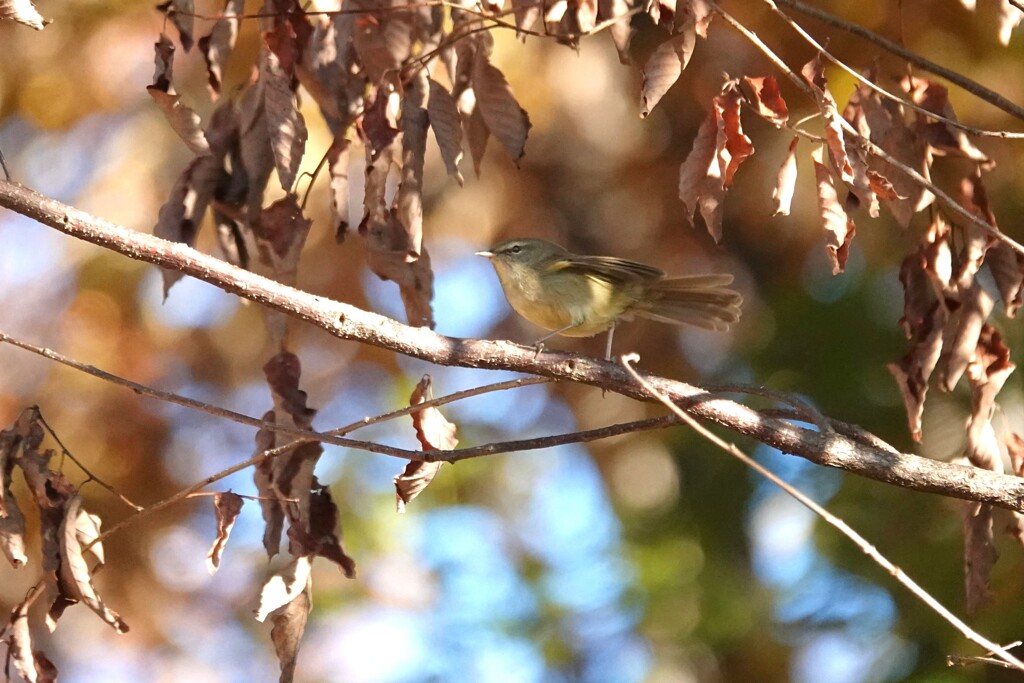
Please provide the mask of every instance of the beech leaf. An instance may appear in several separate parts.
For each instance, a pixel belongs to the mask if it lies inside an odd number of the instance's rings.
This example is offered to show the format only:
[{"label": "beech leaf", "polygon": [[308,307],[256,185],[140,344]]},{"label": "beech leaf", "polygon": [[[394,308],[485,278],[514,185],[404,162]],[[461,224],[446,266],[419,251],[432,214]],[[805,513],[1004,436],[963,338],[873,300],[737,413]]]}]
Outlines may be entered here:
[{"label": "beech leaf", "polygon": [[798,171],[797,167],[796,150],[799,140],[799,136],[794,136],[789,146],[787,154],[777,173],[776,183],[772,193],[774,207],[773,216],[782,215],[787,217],[790,213],[792,200],[794,195]]},{"label": "beech leaf", "polygon": [[[411,414],[417,438],[424,450],[453,450],[457,445],[456,426],[448,421],[436,407],[428,407]],[[402,473],[393,478],[396,488],[396,505],[399,513],[404,513],[406,505],[427,487],[441,467],[443,462],[410,461]],[[432,398],[432,377],[425,374],[415,388],[410,398],[410,405],[417,405]]]},{"label": "beech leaf", "polygon": [[307,129],[303,118],[298,109],[295,94],[292,88],[291,76],[283,70],[276,54],[268,49],[264,48],[261,55],[260,68],[260,78],[263,83],[264,106],[275,164],[282,187],[286,192],[291,192],[304,151],[307,138]]},{"label": "beech leaf", "polygon": [[214,575],[219,568],[223,552],[234,524],[242,509],[244,500],[240,495],[230,492],[215,494],[213,499],[217,518],[217,535],[212,546],[207,555],[207,567],[210,574]]},{"label": "beech leaf", "polygon": [[781,95],[777,80],[773,75],[765,77],[744,77],[744,81],[751,89],[754,95],[754,103],[760,115],[778,127],[782,127],[788,120],[789,116],[788,107]]},{"label": "beech leaf", "polygon": [[37,30],[42,30],[47,23],[38,12],[31,0],[0,0],[0,21],[5,20],[11,20],[33,28]]},{"label": "beech leaf", "polygon": [[305,587],[296,597],[271,615],[272,626],[271,637],[280,665],[279,683],[292,683],[295,679],[295,671],[298,652],[310,611],[312,607],[311,580],[307,579]]},{"label": "beech leaf", "polygon": [[193,37],[195,9],[193,0],[169,0],[157,5],[157,9],[165,13],[178,30],[181,43],[186,52],[190,51],[194,41]]},{"label": "beech leaf", "polygon": [[224,66],[235,45],[237,39],[239,24],[239,16],[244,12],[244,0],[225,0],[223,16],[216,21],[208,34],[199,39],[198,46],[206,64],[210,90],[214,100],[220,95],[222,84],[222,74]]},{"label": "beech leaf", "polygon": [[680,32],[661,44],[652,54],[644,66],[640,117],[647,117],[671,86],[676,82],[689,61],[696,43],[696,35],[693,23],[689,21],[682,26]]},{"label": "beech leaf", "polygon": [[839,201],[837,192],[833,183],[832,174],[823,162],[822,147],[817,147],[812,153],[816,177],[819,214],[823,228],[826,233],[826,247],[833,264],[833,275],[837,275],[844,270],[851,242],[856,232],[855,225]]},{"label": "beech leaf", "polygon": [[526,141],[531,124],[527,112],[520,106],[503,74],[486,59],[480,57],[475,61],[472,78],[472,83],[477,101],[477,106],[491,134],[503,145],[513,162],[517,164],[524,154]]},{"label": "beech leaf", "polygon": [[274,611],[288,604],[298,597],[306,588],[310,577],[311,563],[311,556],[300,556],[294,558],[290,563],[271,576],[264,585],[261,592],[260,601],[256,614],[256,620],[262,622]]},{"label": "beech leaf", "polygon": [[465,180],[457,167],[463,155],[462,144],[462,123],[456,100],[446,88],[434,80],[430,78],[428,108],[429,120],[437,144],[449,175],[456,179],[461,187]]},{"label": "beech leaf", "polygon": [[172,128],[196,156],[208,153],[210,149],[203,130],[200,117],[189,107],[180,101],[180,96],[167,93],[154,86],[148,86],[147,90],[166,117]]}]

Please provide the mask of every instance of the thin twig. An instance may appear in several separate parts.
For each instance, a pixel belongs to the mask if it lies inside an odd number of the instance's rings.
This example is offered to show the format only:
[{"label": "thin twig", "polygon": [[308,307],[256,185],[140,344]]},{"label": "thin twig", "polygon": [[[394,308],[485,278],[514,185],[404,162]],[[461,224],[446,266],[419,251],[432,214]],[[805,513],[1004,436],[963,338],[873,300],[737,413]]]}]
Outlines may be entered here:
[{"label": "thin twig", "polygon": [[435,407],[467,398],[487,393],[526,386],[554,382],[554,379],[545,377],[526,377],[480,386],[431,399],[418,404],[373,417],[367,417],[342,427],[325,432],[331,435],[342,436],[363,427],[404,416],[431,407]]},{"label": "thin twig", "polygon": [[[229,491],[225,493],[230,493],[241,498],[256,501],[270,501],[296,504],[300,501],[296,498],[272,496],[263,496],[235,493],[237,492]],[[226,492],[213,491],[198,491],[187,494],[186,498],[212,497],[220,495]],[[289,447],[293,445],[289,443]]]},{"label": "thin twig", "polygon": [[890,92],[864,76],[829,52],[827,48],[820,43],[788,15],[777,7],[775,0],[764,0],[771,10],[825,57],[863,84],[886,98],[896,102],[931,119],[935,120],[973,135],[1009,139],[1024,139],[1024,133],[980,129],[943,116],[920,106],[910,100]]},{"label": "thin twig", "polygon": [[[957,201],[917,171],[897,159],[862,135],[844,118],[836,116],[836,120],[850,139],[858,144],[867,152],[885,161],[911,178],[921,186],[927,189],[946,206],[949,211],[967,223],[980,229],[1008,245],[1020,254],[1024,255],[1024,246],[1001,231],[968,211]],[[729,24],[760,50],[803,92],[812,100],[817,100],[810,86],[754,33],[748,29],[713,0],[705,0],[708,5]]]},{"label": "thin twig", "polygon": [[130,507],[136,510],[142,509],[141,507],[116,490],[93,473],[78,460],[64,444],[54,430],[48,423],[43,416],[39,406],[33,406],[34,411],[37,419],[46,429],[59,446],[63,454],[68,458],[87,475],[88,479],[96,483]]},{"label": "thin twig", "polygon": [[[418,451],[410,453],[421,457],[411,458],[431,462],[440,461],[452,463],[472,457],[546,448],[573,443],[583,443],[635,432],[663,428],[677,423],[676,417],[669,415],[613,425],[595,429],[524,440],[501,442],[451,451],[445,450]],[[246,460],[235,464],[203,479],[186,488],[123,519],[86,545],[86,549],[134,523],[174,504],[191,497],[207,486],[240,471],[274,457],[296,446],[296,441],[284,446],[261,452]],[[423,403],[415,407],[422,410]]]},{"label": "thin twig", "polygon": [[1024,664],[1000,646],[977,633],[923,589],[901,569],[893,563],[844,521],[831,513],[813,500],[750,457],[733,444],[725,441],[703,426],[640,376],[631,365],[639,360],[639,355],[631,354],[620,358],[621,364],[639,385],[667,407],[680,419],[709,441],[772,482],[846,536],[882,568],[894,577],[919,599],[948,622],[968,639],[993,653],[1019,671],[1024,671]]},{"label": "thin twig", "polygon": [[1005,98],[998,93],[956,72],[941,66],[866,28],[849,22],[798,0],[773,0],[778,4],[788,7],[824,23],[865,39],[902,58],[924,70],[944,78],[983,100],[1024,121],[1024,108]]}]

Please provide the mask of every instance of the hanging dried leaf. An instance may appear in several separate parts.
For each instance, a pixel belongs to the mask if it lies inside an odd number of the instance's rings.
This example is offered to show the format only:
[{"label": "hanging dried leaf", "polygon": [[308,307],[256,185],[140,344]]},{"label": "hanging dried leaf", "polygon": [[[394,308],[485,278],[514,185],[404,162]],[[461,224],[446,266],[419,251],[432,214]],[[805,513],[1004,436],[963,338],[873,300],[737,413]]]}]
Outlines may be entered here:
[{"label": "hanging dried leaf", "polygon": [[[958,286],[964,290],[970,288],[973,279],[982,266],[989,248],[996,244],[996,239],[992,233],[969,222],[964,229],[966,240],[960,260],[961,264],[956,276]],[[964,208],[979,219],[994,228],[998,227],[987,197],[987,191],[983,183],[979,169],[974,175],[962,178],[960,201]]]},{"label": "hanging dried leaf", "polygon": [[[920,114],[915,115],[914,131],[938,154],[951,154],[965,157],[977,162],[987,169],[994,167],[994,162],[971,142],[964,130]],[[957,117],[949,100],[947,88],[930,80],[916,77],[905,77],[901,84],[903,88],[918,106],[956,122]]]},{"label": "hanging dried leaf", "polygon": [[[453,450],[459,443],[455,437],[456,427],[445,418],[437,408],[429,407],[411,414],[418,441],[424,450]],[[442,462],[411,461],[402,473],[394,478],[396,489],[396,505],[399,513],[404,513],[406,505],[427,487],[442,466]],[[424,375],[415,388],[410,398],[410,405],[418,405],[432,398],[431,384],[432,380],[430,375]]]},{"label": "hanging dried leaf", "polygon": [[[285,514],[274,480],[277,459],[262,459],[254,469],[254,482],[260,497],[259,503],[264,523],[263,544],[269,558],[273,558],[280,550],[280,542],[283,531]],[[261,429],[257,432],[255,456],[275,448],[276,433],[268,429]],[[262,416],[262,420],[273,423],[277,421],[275,411],[270,410]]]},{"label": "hanging dried leaf", "polygon": [[202,126],[201,119],[192,109],[180,101],[180,96],[168,93],[154,86],[148,86],[147,90],[166,117],[172,128],[196,156],[207,154],[210,150]]},{"label": "hanging dried leaf", "polygon": [[1024,256],[1008,244],[1004,242],[998,242],[986,251],[985,260],[995,280],[1004,305],[1006,317],[1014,318],[1022,303],[1022,295],[1024,295]]},{"label": "hanging dried leaf", "polygon": [[307,131],[304,120],[298,109],[297,102],[292,86],[292,77],[282,68],[276,53],[264,48],[261,52],[260,69],[260,79],[263,84],[262,90],[267,126],[276,167],[281,185],[286,192],[291,192],[304,151],[307,137]]},{"label": "hanging dried leaf", "polygon": [[576,22],[580,32],[585,33],[590,33],[595,27],[597,23],[598,7],[598,0],[576,0],[576,10],[575,14]]},{"label": "hanging dried leaf", "polygon": [[[59,575],[62,591],[74,601],[80,601],[84,603],[119,633],[125,633],[130,629],[117,613],[109,609],[98,596],[93,585],[91,571],[83,554],[82,543],[94,540],[97,529],[97,520],[82,509],[82,499],[76,495],[67,503],[61,528],[61,563]],[[90,552],[102,563],[102,547],[98,544],[92,547]]]},{"label": "hanging dried leaf", "polygon": [[430,92],[428,103],[429,122],[432,129],[442,157],[449,175],[456,179],[461,187],[464,183],[464,178],[457,167],[463,155],[462,146],[462,123],[456,100],[444,87],[430,78],[429,83]]},{"label": "hanging dried leaf", "polygon": [[356,566],[354,560],[345,551],[341,541],[338,509],[328,489],[320,484],[314,476],[312,490],[309,500],[308,524],[304,525],[293,522],[289,528],[290,552],[294,555],[316,555],[335,563],[347,578],[354,578],[356,574]]},{"label": "hanging dried leaf", "polygon": [[262,622],[273,612],[289,604],[305,591],[310,579],[311,557],[307,556],[300,556],[294,558],[289,564],[271,576],[264,586],[261,592],[260,603],[256,613],[256,620]]},{"label": "hanging dried leaf", "polygon": [[0,21],[7,20],[12,20],[38,30],[42,30],[48,22],[44,21],[41,15],[39,14],[31,0],[0,0]]},{"label": "hanging dried leaf", "polygon": [[24,600],[13,609],[8,624],[2,631],[8,646],[7,657],[8,667],[12,662],[18,675],[28,683],[57,683],[57,669],[42,652],[33,649],[31,634],[28,621],[29,609],[36,598],[44,589],[44,584],[39,583],[29,591]]},{"label": "hanging dried leaf", "polygon": [[826,236],[826,247],[833,265],[833,276],[843,272],[851,243],[856,231],[855,223],[846,213],[839,200],[829,169],[824,165],[822,148],[818,147],[812,152],[816,179],[819,214]]},{"label": "hanging dried leaf", "polygon": [[383,19],[371,14],[361,15],[356,19],[352,43],[368,79],[371,84],[380,84],[386,76],[398,70],[411,51],[411,34],[412,26],[408,17],[399,12],[391,12]]},{"label": "hanging dried leaf", "polygon": [[692,56],[696,41],[696,35],[693,23],[691,21],[683,24],[679,33],[660,45],[653,53],[644,66],[641,100],[641,118],[647,117],[671,86],[676,82]]},{"label": "hanging dried leaf", "polygon": [[0,550],[15,569],[20,569],[27,563],[28,559],[25,550],[25,521],[20,509],[9,488],[9,482],[4,482],[3,498],[4,508],[3,513],[0,517]]},{"label": "hanging dried leaf", "polygon": [[[153,232],[155,236],[172,241],[194,246],[197,233],[206,210],[219,185],[226,176],[220,161],[208,154],[195,158],[182,173],[171,192],[170,197],[161,208],[158,215],[158,220]],[[171,286],[183,276],[180,272],[162,269],[165,298]]]},{"label": "hanging dried leaf", "polygon": [[721,240],[722,204],[726,191],[723,184],[717,153],[717,146],[721,116],[717,107],[713,107],[697,132],[690,152],[682,164],[680,171],[680,198],[684,204],[686,217],[693,225],[695,213],[699,209],[709,232],[716,241]]},{"label": "hanging dried leaf", "polygon": [[478,106],[474,106],[468,114],[464,112],[462,116],[463,125],[476,176],[480,178],[481,165],[490,135],[490,132]]},{"label": "hanging dried leaf", "polygon": [[272,149],[271,140],[264,103],[265,82],[261,79],[242,95],[239,108],[239,153],[245,173],[247,192],[245,203],[246,216],[257,217],[263,205],[263,198],[271,175],[276,165],[275,155]]},{"label": "hanging dried leaf", "polygon": [[798,173],[796,155],[796,150],[799,140],[799,136],[794,136],[789,146],[787,155],[779,169],[772,197],[774,205],[773,216],[782,215],[787,217],[790,213],[791,205]]},{"label": "hanging dried leaf", "polygon": [[629,50],[632,39],[635,32],[630,25],[630,19],[627,15],[630,10],[629,4],[624,0],[598,0],[598,19],[602,21],[617,19],[608,29],[619,56],[620,63],[628,66],[632,61]]},{"label": "hanging dried leaf", "polygon": [[201,37],[198,41],[198,48],[202,54],[207,67],[208,83],[213,98],[215,101],[221,92],[223,69],[235,45],[237,39],[239,23],[238,16],[244,12],[244,0],[225,0],[222,16],[215,22],[208,35]]},{"label": "hanging dried leaf", "polygon": [[541,4],[534,0],[511,0],[511,4],[514,14],[517,31],[517,37],[525,41],[526,34],[522,32],[531,30],[539,17],[541,13]]},{"label": "hanging dried leaf", "polygon": [[401,179],[394,203],[394,214],[405,230],[410,235],[411,253],[415,255],[421,251],[423,224],[422,187],[427,134],[429,122],[428,112],[424,107],[426,103],[428,87],[426,71],[421,70],[412,78],[407,86],[402,105],[401,125],[402,129],[402,156]]},{"label": "hanging dried leaf", "polygon": [[207,555],[207,569],[211,575],[215,574],[219,568],[224,548],[225,548],[234,524],[242,509],[244,500],[240,495],[230,492],[218,493],[213,497],[217,521],[217,535],[213,544]]},{"label": "hanging dried leaf", "polygon": [[744,81],[750,88],[754,96],[753,103],[761,116],[777,127],[781,127],[787,123],[789,116],[788,107],[781,95],[777,80],[773,75],[765,77],[744,77]]},{"label": "hanging dried leaf", "polygon": [[998,24],[998,37],[1001,45],[1008,46],[1012,33],[1024,20],[1024,11],[1021,10],[1019,4],[1016,5],[1009,0],[1001,0]]},{"label": "hanging dried leaf", "polygon": [[966,501],[963,505],[964,515],[964,562],[966,609],[969,614],[975,614],[989,601],[991,596],[990,583],[991,572],[998,556],[995,546],[993,532],[992,505]]},{"label": "hanging dried leaf", "polygon": [[736,172],[743,161],[754,154],[753,142],[743,132],[740,113],[742,97],[737,88],[728,83],[722,94],[715,98],[715,106],[720,112],[719,130],[716,143],[719,166],[722,171],[722,181],[725,188],[731,187]]},{"label": "hanging dried leaf", "polygon": [[526,111],[520,106],[503,74],[486,59],[479,58],[475,61],[472,78],[473,89],[476,95],[478,108],[490,132],[505,148],[513,162],[517,164],[524,154],[526,141],[531,124]]},{"label": "hanging dried leaf", "polygon": [[286,605],[275,611],[271,616],[272,624],[271,637],[280,665],[279,683],[292,683],[295,679],[295,671],[298,652],[312,605],[311,588],[311,580],[307,579],[305,587],[297,596]]},{"label": "hanging dried leaf", "polygon": [[165,34],[161,33],[157,43],[155,43],[153,86],[165,92],[173,92],[173,61],[175,48],[172,42]]},{"label": "hanging dried leaf", "polygon": [[194,41],[193,37],[195,9],[193,0],[169,0],[158,5],[156,9],[164,13],[169,20],[173,23],[179,32],[180,41],[186,52],[190,51]]},{"label": "hanging dried leaf", "polygon": [[349,228],[349,178],[348,174],[349,160],[349,141],[346,137],[336,138],[328,152],[328,158],[330,181],[330,208],[331,222],[337,243],[342,243]]},{"label": "hanging dried leaf", "polygon": [[942,357],[942,368],[941,377],[942,387],[947,391],[952,391],[962,375],[966,371],[971,358],[977,347],[986,321],[994,308],[993,297],[975,280],[969,290],[962,295],[961,305],[953,313],[947,325],[946,335]]},{"label": "hanging dried leaf", "polygon": [[872,170],[867,170],[867,178],[871,189],[880,199],[889,201],[906,199],[906,197],[899,195],[890,181],[884,175]]},{"label": "hanging dried leaf", "polygon": [[854,183],[854,172],[848,157],[844,139],[844,135],[836,102],[828,88],[827,81],[824,74],[824,67],[820,53],[802,68],[801,73],[814,92],[817,102],[825,123],[825,137],[832,160],[839,172],[841,181],[848,184]]},{"label": "hanging dried leaf", "polygon": [[254,232],[257,242],[261,262],[270,267],[278,281],[288,284],[294,284],[300,256],[312,223],[303,214],[296,195],[290,194],[278,200],[262,211],[254,226]]}]

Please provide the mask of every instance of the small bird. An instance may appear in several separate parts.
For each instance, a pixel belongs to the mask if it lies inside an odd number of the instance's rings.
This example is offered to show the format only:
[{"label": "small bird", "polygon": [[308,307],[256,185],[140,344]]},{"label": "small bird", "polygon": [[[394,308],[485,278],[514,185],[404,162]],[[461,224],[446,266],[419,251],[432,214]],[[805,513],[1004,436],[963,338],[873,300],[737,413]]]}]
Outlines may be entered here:
[{"label": "small bird", "polygon": [[612,257],[576,255],[549,241],[538,239],[509,239],[475,255],[487,257],[494,267],[506,297],[513,309],[525,319],[551,332],[536,341],[538,351],[543,348],[543,342],[556,335],[587,337],[608,330],[606,357],[610,361],[613,335],[617,321],[641,317],[677,325],[687,324],[715,331],[725,331],[739,319],[742,299],[739,293],[726,287],[734,280],[730,274],[704,274],[668,278],[662,270],[638,262]]}]

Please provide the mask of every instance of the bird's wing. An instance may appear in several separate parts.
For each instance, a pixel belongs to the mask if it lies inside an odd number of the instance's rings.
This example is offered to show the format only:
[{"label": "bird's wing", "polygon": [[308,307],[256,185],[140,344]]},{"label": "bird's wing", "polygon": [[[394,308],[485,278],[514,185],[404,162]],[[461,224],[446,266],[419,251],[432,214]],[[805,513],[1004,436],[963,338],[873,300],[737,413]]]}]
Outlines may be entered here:
[{"label": "bird's wing", "polygon": [[604,278],[613,282],[631,282],[659,280],[666,274],[661,270],[645,264],[620,258],[611,257],[576,255],[570,255],[556,261],[549,266],[550,272],[563,271],[575,271]]}]

